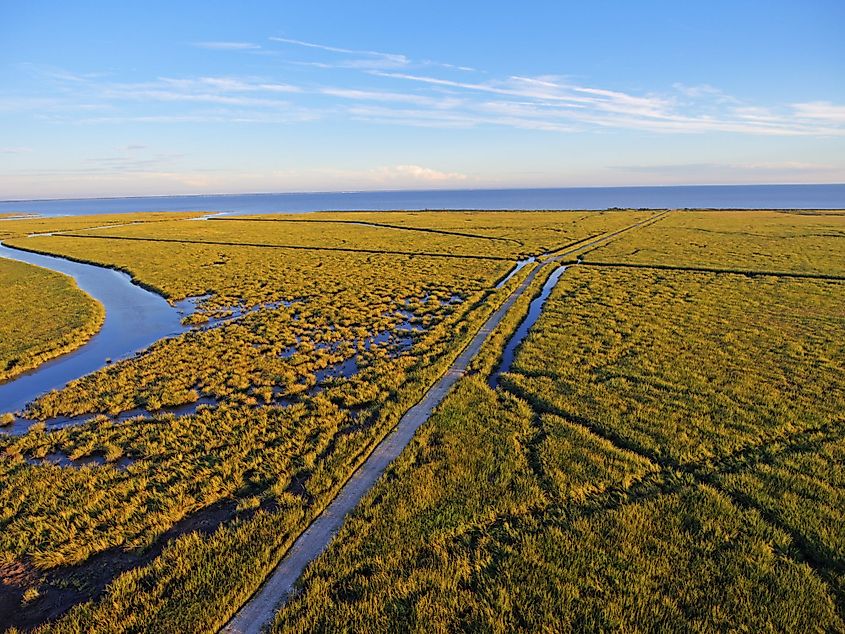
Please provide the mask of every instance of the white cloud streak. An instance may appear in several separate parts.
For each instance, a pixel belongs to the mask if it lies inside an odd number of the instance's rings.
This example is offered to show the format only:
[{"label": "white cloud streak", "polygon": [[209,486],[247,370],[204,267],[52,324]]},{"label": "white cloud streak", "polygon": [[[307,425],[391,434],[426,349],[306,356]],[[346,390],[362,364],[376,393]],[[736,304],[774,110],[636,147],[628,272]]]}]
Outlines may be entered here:
[{"label": "white cloud streak", "polygon": [[[671,96],[632,95],[619,91],[569,84],[552,77],[525,77],[513,76],[505,80],[482,82],[470,82],[404,73],[373,71],[372,75],[474,92],[479,92],[517,99],[484,101],[482,109],[517,115],[520,120],[529,119],[545,122],[551,129],[566,120],[574,125],[632,129],[656,132],[684,133],[721,132],[762,135],[844,135],[845,129],[836,127],[845,120],[845,108],[827,103],[795,104],[791,110],[778,115],[766,114],[740,107],[722,108],[718,114],[692,114],[682,111]],[[711,96],[715,93],[719,104],[740,102],[712,89],[684,90],[684,95]]]},{"label": "white cloud streak", "polygon": [[333,63],[324,63],[323,67],[337,67],[357,69],[392,68],[408,66],[411,62],[405,55],[381,52],[372,50],[351,49],[314,43],[290,38],[276,37],[269,37],[270,41],[285,44],[339,54],[360,56],[365,59],[340,60]]},{"label": "white cloud streak", "polygon": [[[36,68],[39,75],[58,85],[50,96],[0,96],[0,113],[30,110],[45,120],[82,123],[129,122],[168,123],[211,122],[258,123],[291,123],[326,118],[359,120],[390,125],[451,128],[492,126],[561,133],[610,130],[614,129],[673,134],[720,133],[777,136],[845,136],[845,106],[825,101],[803,101],[775,106],[747,103],[709,84],[689,85],[677,83],[667,91],[636,94],[613,88],[579,84],[556,75],[486,77],[468,67],[423,61],[416,63],[405,55],[335,46],[282,37],[270,37],[270,41],[322,54],[323,59],[290,63],[330,69],[331,82],[292,83],[275,76],[229,76],[161,77],[147,82],[120,83],[97,74],[81,74],[53,68]],[[197,47],[221,50],[250,50],[259,46],[246,42],[195,42]]]},{"label": "white cloud streak", "polygon": [[804,119],[817,120],[829,123],[834,123],[845,124],[845,105],[835,105],[829,102],[824,101],[820,102],[798,103],[792,105],[796,116]]}]

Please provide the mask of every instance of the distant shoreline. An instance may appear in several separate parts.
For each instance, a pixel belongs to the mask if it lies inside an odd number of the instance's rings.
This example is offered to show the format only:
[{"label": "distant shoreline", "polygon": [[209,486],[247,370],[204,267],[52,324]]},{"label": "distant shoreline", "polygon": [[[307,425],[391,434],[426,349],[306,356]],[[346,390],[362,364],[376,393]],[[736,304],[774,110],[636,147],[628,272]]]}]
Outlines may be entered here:
[{"label": "distant shoreline", "polygon": [[493,189],[407,190],[226,194],[200,194],[184,195],[12,200],[0,201],[0,214],[36,213],[46,216],[165,211],[212,211],[234,213],[296,213],[318,211],[459,210],[601,210],[615,208],[776,209],[845,209],[845,184],[777,184],[773,185],[710,185]]},{"label": "distant shoreline", "polygon": [[9,203],[72,201],[120,200],[227,197],[309,196],[318,195],[336,196],[351,195],[404,194],[420,194],[468,192],[544,192],[594,190],[642,190],[665,189],[734,188],[794,188],[845,187],[845,183],[758,183],[754,184],[704,184],[664,185],[600,186],[532,187],[517,187],[513,188],[495,187],[434,189],[385,189],[363,190],[310,190],[279,192],[251,192],[241,193],[221,192],[194,194],[151,194],[147,195],[66,197],[52,198],[22,198],[0,199],[0,204]]}]

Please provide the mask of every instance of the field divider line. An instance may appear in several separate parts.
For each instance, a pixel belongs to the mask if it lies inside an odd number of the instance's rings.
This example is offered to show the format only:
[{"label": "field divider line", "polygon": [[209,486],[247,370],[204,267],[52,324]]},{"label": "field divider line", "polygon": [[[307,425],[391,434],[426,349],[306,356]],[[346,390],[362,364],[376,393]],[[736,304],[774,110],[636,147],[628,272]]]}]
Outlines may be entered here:
[{"label": "field divider line", "polygon": [[516,239],[490,236],[422,227],[406,226],[375,222],[355,220],[321,219],[266,218],[242,218],[234,216],[209,217],[209,220],[224,221],[294,223],[317,224],[323,223],[348,224],[380,228],[431,233],[476,239],[509,242],[524,246],[522,242]]},{"label": "field divider line", "polygon": [[584,261],[583,265],[610,268],[625,268],[690,272],[743,275],[749,277],[763,277],[768,276],[772,277],[819,280],[845,281],[845,275],[818,273],[809,273],[782,271],[774,271],[743,269],[732,269],[712,267],[676,265],[653,263],[633,263],[598,261]]},{"label": "field divider line", "polygon": [[323,251],[357,253],[376,255],[393,255],[417,257],[431,257],[484,260],[505,261],[514,261],[511,257],[488,255],[398,251],[373,249],[298,245],[214,241],[168,238],[160,238],[132,236],[98,235],[89,235],[70,233],[62,233],[52,236],[63,238],[96,239],[133,241],[217,246],[264,248],[316,251]]},{"label": "field divider line", "polygon": [[[535,397],[529,392],[512,384],[501,387],[530,405],[535,414],[547,413],[558,416],[585,429],[620,450],[629,451],[657,466],[661,474],[682,474],[691,478],[696,485],[709,486],[724,496],[739,509],[758,513],[764,522],[788,536],[797,552],[783,552],[784,556],[799,564],[807,564],[827,586],[831,594],[835,598],[840,616],[845,620],[845,604],[841,603],[843,592],[835,577],[845,572],[845,564],[823,560],[812,543],[796,530],[789,526],[763,505],[740,492],[731,491],[719,480],[719,476],[730,471],[700,472],[695,464],[684,464],[674,459],[659,455],[595,423],[590,419],[562,410],[544,399]],[[620,504],[637,503],[637,498]]]},{"label": "field divider line", "polygon": [[563,257],[604,241],[612,239],[655,218],[649,218],[589,241],[585,244],[579,243],[540,263],[529,272],[519,285],[487,319],[446,370],[428,389],[417,403],[407,410],[396,425],[368,454],[340,487],[338,493],[315,517],[293,542],[274,569],[252,596],[220,631],[225,634],[260,634],[293,592],[295,584],[307,566],[327,548],[342,526],[346,515],[352,511],[409,443],[417,431],[430,417],[436,407],[441,403],[457,381],[463,376],[483,345],[515,303],[530,286],[542,269],[560,264]]}]

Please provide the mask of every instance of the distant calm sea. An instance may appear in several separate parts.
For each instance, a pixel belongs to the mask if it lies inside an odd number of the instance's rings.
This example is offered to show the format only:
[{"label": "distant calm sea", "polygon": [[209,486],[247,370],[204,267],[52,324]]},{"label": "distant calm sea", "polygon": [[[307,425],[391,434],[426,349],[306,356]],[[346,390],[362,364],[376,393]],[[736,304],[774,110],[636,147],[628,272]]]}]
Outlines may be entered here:
[{"label": "distant calm sea", "polygon": [[830,185],[768,185],[575,188],[358,192],[180,196],[47,200],[0,201],[0,213],[33,212],[45,215],[67,215],[120,213],[150,211],[218,211],[238,213],[306,212],[324,210],[513,209],[527,210],[548,209],[604,209],[614,207],[634,208],[821,209],[845,209],[845,184]]}]

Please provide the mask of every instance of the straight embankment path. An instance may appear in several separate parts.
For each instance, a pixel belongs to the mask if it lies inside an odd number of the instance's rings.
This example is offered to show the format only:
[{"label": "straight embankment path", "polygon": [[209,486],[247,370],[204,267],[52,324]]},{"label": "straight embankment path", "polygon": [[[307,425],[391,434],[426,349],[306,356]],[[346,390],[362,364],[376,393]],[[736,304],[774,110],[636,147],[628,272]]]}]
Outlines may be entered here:
[{"label": "straight embankment path", "polygon": [[261,587],[221,631],[228,634],[258,634],[273,618],[277,610],[284,604],[307,565],[323,552],[341,527],[346,516],[371,488],[390,464],[408,444],[419,427],[427,421],[433,411],[463,374],[484,343],[519,298],[529,287],[542,269],[557,266],[562,259],[599,246],[637,227],[655,222],[663,217],[664,213],[568,247],[536,266],[495,312],[491,315],[448,369],[425,394],[420,401],[406,412],[397,425],[371,453],[339,491],[337,495],[297,539]]}]

